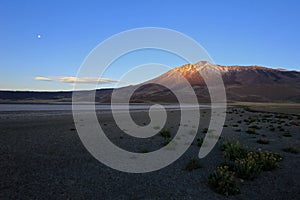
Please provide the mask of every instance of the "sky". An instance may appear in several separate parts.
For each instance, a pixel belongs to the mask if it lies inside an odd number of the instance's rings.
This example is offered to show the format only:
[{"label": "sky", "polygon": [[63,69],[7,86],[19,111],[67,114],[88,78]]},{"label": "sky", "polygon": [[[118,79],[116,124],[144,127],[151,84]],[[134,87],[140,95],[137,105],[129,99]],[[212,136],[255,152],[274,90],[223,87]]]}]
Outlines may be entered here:
[{"label": "sky", "polygon": [[[160,0],[142,1],[138,0],[116,1],[90,1],[86,0],[66,1],[51,0],[47,1],[21,0],[0,0],[0,70],[0,90],[23,90],[48,91],[71,90],[76,76],[80,66],[89,53],[100,43],[112,36],[126,30],[145,27],[160,27],[176,30],[192,38],[204,47],[215,63],[223,65],[260,65],[275,68],[282,68],[300,71],[300,1],[294,0],[246,0],[210,1],[190,0],[180,1]],[[103,84],[99,87],[113,87],[113,83],[121,78],[123,74],[138,65],[151,62],[164,63],[170,67],[175,67],[185,64],[184,60],[164,52],[147,50],[143,52],[136,52],[126,58],[122,58],[101,77]],[[161,71],[149,70],[130,83],[135,83],[158,75]]]}]

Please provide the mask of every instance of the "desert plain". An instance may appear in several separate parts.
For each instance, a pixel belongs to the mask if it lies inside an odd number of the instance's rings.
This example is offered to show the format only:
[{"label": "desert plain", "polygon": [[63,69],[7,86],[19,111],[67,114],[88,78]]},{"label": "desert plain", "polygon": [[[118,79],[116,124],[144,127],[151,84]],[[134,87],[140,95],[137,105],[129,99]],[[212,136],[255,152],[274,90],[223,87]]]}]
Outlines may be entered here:
[{"label": "desert plain", "polygon": [[[137,174],[121,172],[110,168],[97,160],[87,151],[78,136],[71,111],[34,111],[0,112],[0,199],[54,199],[175,199],[299,199],[300,193],[299,187],[300,183],[300,128],[299,104],[276,106],[276,110],[264,109],[270,105],[242,104],[228,104],[226,119],[221,136],[213,149],[205,158],[199,159],[198,154],[201,145],[200,140],[206,135],[210,116],[210,109],[201,109],[198,130],[194,130],[194,126],[190,124],[185,126],[191,129],[190,134],[195,134],[195,140],[185,153],[178,160],[166,167],[157,171]],[[224,142],[236,140],[241,144],[254,151],[259,150],[273,152],[283,157],[275,169],[268,171],[263,171],[252,180],[245,180],[237,176],[234,177],[240,190],[239,194],[229,196],[215,192],[208,183],[210,174],[225,161],[221,147]],[[134,152],[145,153],[159,149],[171,140],[175,135],[179,125],[180,110],[169,108],[167,121],[164,127],[152,127],[156,129],[168,130],[171,138],[165,137],[159,133],[150,138],[144,139],[133,138],[127,135],[117,127],[110,112],[106,111],[97,111],[98,119],[101,126],[110,140],[121,148]],[[142,125],[149,123],[149,118],[147,110],[140,110],[131,113],[132,117],[137,124]],[[190,160],[197,160],[196,166],[188,167]]]}]

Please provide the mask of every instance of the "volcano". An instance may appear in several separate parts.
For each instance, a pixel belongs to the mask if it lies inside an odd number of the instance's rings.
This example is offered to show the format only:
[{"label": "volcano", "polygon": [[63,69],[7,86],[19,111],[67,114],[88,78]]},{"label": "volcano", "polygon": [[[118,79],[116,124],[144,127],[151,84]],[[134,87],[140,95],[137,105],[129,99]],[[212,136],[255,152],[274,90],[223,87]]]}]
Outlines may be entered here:
[{"label": "volcano", "polygon": [[[208,76],[216,71],[221,75],[224,85],[226,91],[227,101],[232,102],[300,102],[300,72],[281,69],[275,69],[259,66],[228,66],[214,65],[204,61],[193,64],[189,64],[172,69],[158,77],[140,84],[119,89],[125,92],[132,86],[136,90],[130,101],[133,102],[155,102],[176,103],[176,98],[172,91],[175,91],[184,93],[187,89],[182,77],[188,81],[196,93],[199,102],[209,102],[210,98],[206,84],[204,80],[204,76]],[[169,86],[169,89],[160,85],[158,84],[164,84]],[[98,93],[99,100],[104,99],[100,97],[101,92]],[[212,77],[206,77],[206,79],[210,79]]]},{"label": "volcano", "polygon": [[[131,103],[153,103],[157,102],[164,103],[174,103],[178,102],[174,92],[183,93],[187,96],[196,94],[199,102],[210,102],[210,98],[207,86],[205,80],[213,79],[212,74],[217,73],[221,75],[224,85],[228,102],[289,102],[300,103],[300,72],[281,69],[274,69],[261,66],[226,66],[211,64],[205,61],[203,61],[193,64],[189,64],[174,68],[156,78],[137,85],[134,85],[116,89],[101,89],[96,91],[96,103],[110,103],[112,91],[116,90],[121,93],[127,93],[131,90],[135,91],[130,100]],[[57,102],[71,102],[72,92],[16,92],[0,91],[0,100],[5,102],[18,101],[18,102],[35,100]],[[187,92],[186,80],[193,89],[195,94]],[[161,84],[169,86],[164,88]]]}]

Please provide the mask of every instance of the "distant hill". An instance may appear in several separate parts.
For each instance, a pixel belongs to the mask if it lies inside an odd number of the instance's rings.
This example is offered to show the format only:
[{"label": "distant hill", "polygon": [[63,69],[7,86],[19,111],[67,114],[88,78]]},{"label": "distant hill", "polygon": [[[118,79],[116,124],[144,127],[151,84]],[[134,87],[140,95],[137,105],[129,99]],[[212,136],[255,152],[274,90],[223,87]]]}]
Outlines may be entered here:
[{"label": "distant hill", "polygon": [[[272,102],[300,102],[300,72],[281,69],[274,69],[258,66],[229,66],[213,65],[214,68],[220,70],[225,87],[228,101]],[[174,103],[178,101],[171,90],[154,83],[166,83],[173,91],[186,92],[186,88],[178,72],[190,83],[198,97],[199,102],[209,102],[210,100],[207,88],[205,83],[198,71],[205,76],[212,69],[207,62],[202,61],[193,65],[189,64],[179,67],[173,69],[152,80],[137,85],[116,89],[122,92],[126,92],[130,89],[137,89],[131,99],[131,102],[139,103],[156,102]],[[0,91],[0,102],[70,102],[72,97],[72,92],[24,92]],[[103,89],[96,92],[96,102],[103,103],[109,103],[113,89]],[[187,96],[192,94],[186,94]]]},{"label": "distant hill", "polygon": [[[262,102],[300,102],[300,72],[280,69],[274,69],[258,66],[229,66],[213,65],[213,68],[205,62],[200,62],[193,65],[189,64],[175,68],[156,78],[150,81],[153,82],[166,83],[176,90],[178,91],[185,92],[185,89],[182,83],[182,79],[179,77],[177,72],[179,72],[189,81],[196,93],[200,102],[204,102],[209,101],[209,96],[205,82],[198,72],[199,71],[206,76],[210,70],[217,69],[220,71],[225,87],[228,101],[239,101]],[[142,101],[148,99],[155,100],[162,100],[166,99],[165,97],[170,96],[171,92],[166,89],[153,84],[147,85],[147,82],[144,83],[137,86],[141,86],[134,95],[134,99]]]},{"label": "distant hill", "polygon": [[[44,92],[22,91],[0,91],[0,103],[57,103],[59,102],[64,103],[71,102],[72,100],[72,93],[71,91],[51,92]],[[96,99],[98,102],[107,103],[109,102],[110,96],[113,89],[104,89],[100,90],[95,91],[97,95]],[[82,91],[83,94],[86,91]],[[89,93],[89,91],[86,92]]]}]

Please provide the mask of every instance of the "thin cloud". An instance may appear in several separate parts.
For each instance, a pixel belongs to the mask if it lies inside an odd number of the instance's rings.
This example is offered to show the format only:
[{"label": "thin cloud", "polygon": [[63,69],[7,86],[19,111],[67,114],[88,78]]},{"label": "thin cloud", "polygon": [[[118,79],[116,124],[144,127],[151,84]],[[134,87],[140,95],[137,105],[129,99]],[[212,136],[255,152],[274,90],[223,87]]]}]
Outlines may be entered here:
[{"label": "thin cloud", "polygon": [[52,79],[47,77],[38,77],[40,76],[36,77],[33,79],[40,81],[52,81]]},{"label": "thin cloud", "polygon": [[53,80],[58,81],[63,83],[67,83],[76,84],[74,83],[81,84],[95,84],[93,83],[104,84],[115,83],[119,82],[118,80],[114,80],[109,78],[104,78],[86,77],[80,77],[82,78],[75,77],[69,76],[71,77],[57,77],[53,78],[43,77],[35,77],[35,80],[42,81],[51,81]]},{"label": "thin cloud", "polygon": [[119,81],[115,80],[108,78],[100,78],[84,77],[80,78],[74,77],[60,77],[59,80],[60,82],[69,83],[114,83]]}]

